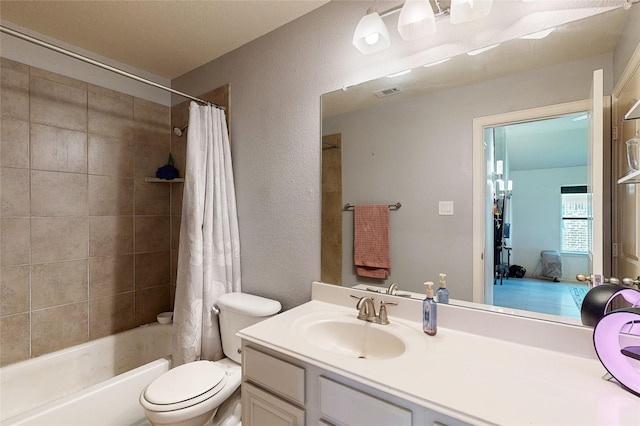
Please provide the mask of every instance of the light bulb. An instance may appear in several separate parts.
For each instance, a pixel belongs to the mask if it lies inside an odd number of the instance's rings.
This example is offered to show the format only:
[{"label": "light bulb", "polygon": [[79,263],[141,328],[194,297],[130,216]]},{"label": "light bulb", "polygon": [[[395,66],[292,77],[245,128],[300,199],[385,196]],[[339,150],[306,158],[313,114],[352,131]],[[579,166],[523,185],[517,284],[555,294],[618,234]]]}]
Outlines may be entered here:
[{"label": "light bulb", "polygon": [[370,9],[366,15],[359,22],[354,33],[353,44],[362,54],[372,54],[387,48],[390,46],[390,38],[386,27],[380,16],[374,9]]},{"label": "light bulb", "polygon": [[379,38],[379,33],[376,32],[368,35],[364,38],[366,43],[370,45],[373,45],[378,42]]}]

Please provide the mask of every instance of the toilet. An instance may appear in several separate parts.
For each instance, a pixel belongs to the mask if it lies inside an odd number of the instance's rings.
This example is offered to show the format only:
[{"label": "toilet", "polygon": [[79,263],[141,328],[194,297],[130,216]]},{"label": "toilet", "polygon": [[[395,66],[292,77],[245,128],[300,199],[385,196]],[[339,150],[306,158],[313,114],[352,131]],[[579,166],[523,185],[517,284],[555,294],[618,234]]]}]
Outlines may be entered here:
[{"label": "toilet", "polygon": [[281,309],[281,304],[277,301],[244,293],[227,293],[220,297],[217,304],[219,311],[219,324],[223,350],[226,358],[214,362],[202,360],[181,365],[168,371],[153,381],[142,391],[139,400],[149,421],[154,425],[202,426],[210,423],[221,405],[237,392],[241,382],[241,339],[235,335],[240,330],[277,314]]}]

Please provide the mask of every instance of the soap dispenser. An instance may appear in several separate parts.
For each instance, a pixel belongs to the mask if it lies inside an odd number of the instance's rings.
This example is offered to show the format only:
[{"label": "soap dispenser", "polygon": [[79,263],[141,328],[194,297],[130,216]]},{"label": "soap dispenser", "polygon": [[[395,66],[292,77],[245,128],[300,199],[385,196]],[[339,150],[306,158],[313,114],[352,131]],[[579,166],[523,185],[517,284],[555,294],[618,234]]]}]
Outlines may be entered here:
[{"label": "soap dispenser", "polygon": [[449,292],[446,286],[446,274],[440,272],[439,277],[439,287],[436,293],[436,299],[437,303],[441,303],[448,304],[449,302]]},{"label": "soap dispenser", "polygon": [[436,335],[437,331],[437,305],[434,299],[433,282],[425,282],[426,290],[426,297],[423,302],[423,331],[427,334],[431,336]]}]

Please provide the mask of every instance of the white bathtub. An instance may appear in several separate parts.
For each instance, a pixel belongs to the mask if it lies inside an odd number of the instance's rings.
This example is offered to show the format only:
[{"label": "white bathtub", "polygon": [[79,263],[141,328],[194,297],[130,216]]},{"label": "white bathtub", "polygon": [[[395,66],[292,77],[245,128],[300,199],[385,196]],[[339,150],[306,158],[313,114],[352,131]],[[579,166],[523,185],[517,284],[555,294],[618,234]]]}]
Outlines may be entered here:
[{"label": "white bathtub", "polygon": [[137,425],[146,424],[144,413],[138,402],[138,395],[146,385],[170,368],[171,338],[171,326],[154,323],[49,354],[0,368],[0,426],[20,424],[29,425]]}]

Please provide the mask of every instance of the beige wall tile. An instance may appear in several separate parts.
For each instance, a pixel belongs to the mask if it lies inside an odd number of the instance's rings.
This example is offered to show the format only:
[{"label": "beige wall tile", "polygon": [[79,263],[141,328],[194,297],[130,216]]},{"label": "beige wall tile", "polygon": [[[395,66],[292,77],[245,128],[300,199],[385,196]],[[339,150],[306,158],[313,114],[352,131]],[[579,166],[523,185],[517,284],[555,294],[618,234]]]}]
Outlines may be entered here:
[{"label": "beige wall tile", "polygon": [[88,90],[89,92],[100,96],[104,96],[114,98],[121,101],[131,104],[134,102],[134,97],[130,95],[110,89],[89,83],[88,86]]},{"label": "beige wall tile", "polygon": [[[178,249],[175,249],[171,250],[171,278],[170,282],[173,290],[175,290],[175,288],[177,280],[177,274],[178,256],[179,252]],[[172,301],[173,299],[173,294],[171,299]]]},{"label": "beige wall tile", "polygon": [[82,259],[87,257],[88,247],[88,221],[87,217],[31,217],[31,254],[33,263],[42,263],[54,261],[78,259]]},{"label": "beige wall tile", "polygon": [[111,138],[91,134],[89,137],[89,152],[88,156],[89,174],[113,176],[128,177],[133,177],[134,156],[133,143],[130,141]]},{"label": "beige wall tile", "polygon": [[29,74],[30,67],[27,65],[4,57],[0,57],[0,67],[12,70],[18,71]]},{"label": "beige wall tile", "polygon": [[181,220],[181,216],[171,216],[171,249],[178,249],[179,247],[180,234]]},{"label": "beige wall tile", "polygon": [[87,127],[87,94],[86,90],[49,80],[37,77],[32,77],[30,81],[30,88],[31,92],[30,101],[30,116],[32,124],[37,123],[50,125],[63,128],[82,131],[86,131]]},{"label": "beige wall tile", "polygon": [[31,309],[36,310],[71,303],[84,301],[88,299],[88,260],[81,260],[58,262],[43,264],[32,265],[31,274],[32,304]]},{"label": "beige wall tile", "polygon": [[170,184],[171,190],[171,209],[170,211],[171,215],[176,215],[180,216],[182,213],[182,203],[183,199],[184,183],[177,183],[179,182]]},{"label": "beige wall tile", "polygon": [[33,170],[31,173],[31,214],[34,216],[79,216],[86,215],[88,211],[87,204],[87,174],[53,172]]},{"label": "beige wall tile", "polygon": [[46,125],[32,124],[30,132],[31,142],[31,169],[65,172],[87,173],[87,134],[83,131],[70,130]]},{"label": "beige wall tile", "polygon": [[106,256],[128,254],[133,253],[133,216],[91,216],[89,219],[90,226],[89,247],[89,252],[91,257],[98,256]]},{"label": "beige wall tile", "polygon": [[174,165],[180,172],[180,176],[184,177],[184,174],[186,170],[186,155],[187,139],[186,132],[181,138],[172,133],[172,136],[170,149],[174,159]]},{"label": "beige wall tile", "polygon": [[88,341],[88,302],[81,302],[32,312],[32,324],[31,328],[32,340],[32,356],[37,356]]},{"label": "beige wall tile", "polygon": [[0,120],[0,161],[2,166],[21,168],[29,168],[29,125],[28,121],[21,120],[3,116]]},{"label": "beige wall tile", "polygon": [[123,178],[107,176],[89,175],[89,214],[94,216],[115,215],[129,215],[133,214],[133,197],[134,191],[132,178]]},{"label": "beige wall tile", "polygon": [[19,169],[3,167],[0,170],[0,213],[3,217],[20,216],[30,216],[29,180],[29,169]]},{"label": "beige wall tile", "polygon": [[138,98],[134,98],[134,105],[135,135],[135,142],[154,143],[165,144],[169,143],[172,131],[170,126],[171,116],[171,108],[145,100]]},{"label": "beige wall tile", "polygon": [[[134,165],[135,169],[134,173],[136,177],[155,177],[157,169],[167,164],[169,156],[169,143],[164,144],[136,143],[134,147]],[[180,176],[183,177],[183,171],[180,171]]]},{"label": "beige wall tile", "polygon": [[0,269],[0,316],[5,316],[20,313],[28,312],[30,308],[30,269],[28,265],[21,265],[23,266],[4,267]]},{"label": "beige wall tile", "polygon": [[[182,185],[144,185],[141,178],[155,175],[156,169],[167,163],[172,132],[170,108],[139,99],[127,95],[0,57],[1,72],[0,163],[0,265],[0,345],[0,363],[4,365],[83,342],[88,339],[122,331],[137,325],[155,321],[156,313],[169,309],[176,288],[169,282],[174,281],[177,249],[169,250],[172,244],[170,211],[179,213],[172,221],[179,227]],[[175,143],[177,165],[183,164],[187,138],[178,138]],[[135,291],[136,260],[133,253],[136,221],[138,244],[137,270],[139,293]],[[186,101],[177,119],[186,124],[188,114]],[[142,215],[137,222],[133,215],[136,211]],[[135,186],[134,175],[140,177]]]},{"label": "beige wall tile", "polygon": [[152,287],[166,285],[170,283],[170,251],[155,252],[141,253],[135,255],[135,286],[136,290]]},{"label": "beige wall tile", "polygon": [[138,177],[134,179],[135,185],[135,215],[168,215],[170,211],[170,184],[162,183],[149,183],[145,182],[144,178]]},{"label": "beige wall tile", "polygon": [[342,186],[341,167],[337,166],[338,167],[322,167],[322,185],[323,191],[337,192],[341,191]]},{"label": "beige wall tile", "polygon": [[3,218],[1,220],[0,257],[2,266],[6,266],[24,264],[28,264],[30,260],[29,246],[30,226],[30,222],[29,218]]},{"label": "beige wall tile", "polygon": [[134,290],[134,256],[130,253],[129,255],[98,257],[91,257],[89,260],[89,297],[92,299],[113,295]]},{"label": "beige wall tile", "polygon": [[76,79],[53,72],[38,68],[34,67],[31,67],[30,74],[32,78],[36,77],[55,82],[61,83],[65,85],[80,89],[86,91],[88,87],[87,83]]},{"label": "beige wall tile", "polygon": [[135,295],[136,326],[155,322],[157,314],[163,312],[170,310],[170,293],[169,284],[161,287],[156,287],[145,289],[135,291]]},{"label": "beige wall tile", "polygon": [[0,74],[0,89],[1,103],[0,101],[1,115],[4,117],[12,117],[24,120],[29,120],[29,75],[22,71],[2,67]]},{"label": "beige wall tile", "polygon": [[134,134],[133,129],[134,125],[133,120],[133,102],[101,93],[89,92],[89,133],[116,138],[123,140],[131,140]]},{"label": "beige wall tile", "polygon": [[28,359],[30,355],[30,313],[16,315],[0,318],[0,345],[2,349],[0,352],[0,366],[2,366]]},{"label": "beige wall tile", "polygon": [[95,339],[127,330],[136,326],[135,319],[135,296],[134,292],[130,292],[122,294],[94,299],[89,302],[89,322],[90,326],[89,335],[89,339]]},{"label": "beige wall tile", "polygon": [[170,246],[170,216],[135,216],[135,253],[158,251],[162,251],[169,250]]}]

